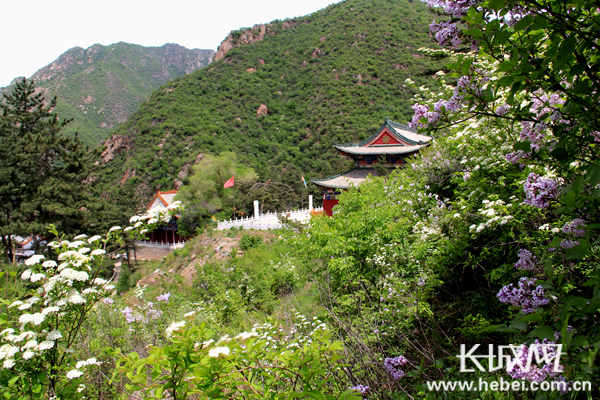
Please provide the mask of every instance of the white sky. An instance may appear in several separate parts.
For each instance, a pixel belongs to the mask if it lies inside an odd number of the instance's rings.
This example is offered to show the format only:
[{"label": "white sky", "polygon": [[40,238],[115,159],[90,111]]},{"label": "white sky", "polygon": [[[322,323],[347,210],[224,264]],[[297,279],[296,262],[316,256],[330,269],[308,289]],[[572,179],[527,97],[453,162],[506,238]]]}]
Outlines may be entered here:
[{"label": "white sky", "polygon": [[30,77],[37,70],[49,64],[70,48],[77,46],[85,48],[97,43],[108,45],[119,41],[147,46],[161,46],[166,43],[176,43],[188,48],[212,49],[216,50],[221,41],[233,30],[271,21],[310,14],[341,0],[227,0],[223,1],[189,0],[0,0],[0,31],[2,35],[0,42],[0,87],[7,86],[15,78],[21,76]]}]

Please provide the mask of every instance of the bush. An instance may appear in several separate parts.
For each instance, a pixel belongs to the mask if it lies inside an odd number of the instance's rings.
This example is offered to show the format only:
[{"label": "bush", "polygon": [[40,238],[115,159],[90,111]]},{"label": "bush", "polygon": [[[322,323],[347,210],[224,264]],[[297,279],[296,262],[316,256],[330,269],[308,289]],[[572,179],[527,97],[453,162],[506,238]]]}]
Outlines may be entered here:
[{"label": "bush", "polygon": [[126,264],[122,264],[121,271],[116,287],[117,293],[122,294],[120,293],[125,293],[129,290],[130,286],[130,284],[131,272],[129,268]]},{"label": "bush", "polygon": [[256,235],[252,235],[246,234],[247,235],[243,235],[241,240],[240,241],[240,247],[242,251],[245,251],[251,248],[253,248],[258,247],[261,243],[262,245],[263,241],[261,237]]}]

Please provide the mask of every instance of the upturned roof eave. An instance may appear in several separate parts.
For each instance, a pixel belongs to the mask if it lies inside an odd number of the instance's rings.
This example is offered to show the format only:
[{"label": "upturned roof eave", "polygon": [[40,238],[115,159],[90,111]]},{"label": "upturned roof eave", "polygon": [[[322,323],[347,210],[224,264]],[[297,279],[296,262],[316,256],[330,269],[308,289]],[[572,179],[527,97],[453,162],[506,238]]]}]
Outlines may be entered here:
[{"label": "upturned roof eave", "polygon": [[376,138],[382,131],[386,126],[393,135],[400,140],[408,143],[414,145],[426,144],[430,143],[432,138],[427,141],[415,141],[406,137],[398,132],[396,127],[393,124],[397,125],[399,128],[418,134],[417,130],[411,129],[407,126],[390,120],[387,116],[383,125],[372,135],[368,138],[360,142],[356,143],[333,143],[333,146],[354,147],[362,147]]},{"label": "upturned roof eave", "polygon": [[[429,143],[425,143],[421,145],[406,146],[398,145],[379,145],[375,146],[363,147],[343,145],[334,144],[333,147],[337,150],[344,153],[355,155],[374,155],[378,154],[387,155],[401,155],[416,152],[425,147],[429,145]],[[361,148],[368,149],[376,148],[382,150],[381,153],[369,153],[360,150]]]}]

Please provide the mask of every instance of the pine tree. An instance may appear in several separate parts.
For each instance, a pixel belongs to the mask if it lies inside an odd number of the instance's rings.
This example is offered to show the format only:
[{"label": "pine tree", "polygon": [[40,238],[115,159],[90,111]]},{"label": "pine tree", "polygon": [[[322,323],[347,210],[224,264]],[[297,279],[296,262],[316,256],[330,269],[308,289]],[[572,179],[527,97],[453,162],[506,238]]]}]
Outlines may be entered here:
[{"label": "pine tree", "polygon": [[59,132],[70,120],[61,120],[52,112],[56,105],[56,97],[49,101],[35,87],[34,82],[24,79],[16,84],[12,92],[4,96],[4,101],[0,106],[0,202],[0,233],[9,261],[13,261],[11,235],[27,236],[32,235],[45,235],[47,225],[53,223],[63,232],[76,231],[81,229],[86,220],[86,202],[90,199],[91,188],[86,188],[85,182],[97,153],[88,150],[77,137],[66,137]]}]

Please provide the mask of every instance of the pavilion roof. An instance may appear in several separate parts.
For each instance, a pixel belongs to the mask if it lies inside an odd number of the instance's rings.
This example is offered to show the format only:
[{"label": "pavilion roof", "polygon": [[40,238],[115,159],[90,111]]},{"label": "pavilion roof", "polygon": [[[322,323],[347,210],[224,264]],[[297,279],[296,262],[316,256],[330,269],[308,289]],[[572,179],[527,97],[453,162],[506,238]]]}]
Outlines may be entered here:
[{"label": "pavilion roof", "polygon": [[350,154],[373,155],[400,155],[404,154],[413,153],[427,146],[429,144],[424,144],[420,145],[407,146],[403,145],[378,145],[367,147],[362,147],[351,145],[333,145],[338,150]]},{"label": "pavilion roof", "polygon": [[157,206],[162,208],[166,208],[174,202],[174,198],[178,192],[177,190],[171,190],[169,191],[163,191],[165,192],[157,191],[156,193],[150,202],[147,208],[150,209]]},{"label": "pavilion roof", "polygon": [[334,148],[345,153],[355,155],[397,155],[414,153],[431,143],[432,137],[421,134],[405,125],[392,121],[387,117],[384,123],[371,137],[357,143],[340,144],[334,143]]},{"label": "pavilion roof", "polygon": [[352,186],[359,186],[366,180],[369,175],[376,177],[378,175],[374,168],[368,167],[358,167],[337,175],[323,179],[311,179],[311,183],[312,183],[320,187],[329,188],[349,189]]}]

